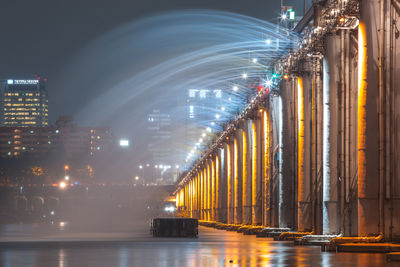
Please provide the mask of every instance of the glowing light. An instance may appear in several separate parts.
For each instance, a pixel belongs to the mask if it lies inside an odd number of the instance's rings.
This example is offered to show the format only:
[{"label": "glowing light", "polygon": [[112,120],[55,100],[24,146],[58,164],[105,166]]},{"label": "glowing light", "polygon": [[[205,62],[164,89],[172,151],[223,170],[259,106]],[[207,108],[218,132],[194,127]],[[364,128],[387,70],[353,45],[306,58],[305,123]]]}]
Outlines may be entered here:
[{"label": "glowing light", "polygon": [[143,166],[141,165],[139,165],[139,169],[143,169]]},{"label": "glowing light", "polygon": [[285,13],[281,15],[281,19],[284,20],[288,19],[287,18],[287,14]]},{"label": "glowing light", "polygon": [[225,107],[221,107],[221,110],[224,111],[225,111]]},{"label": "glowing light", "polygon": [[265,86],[268,87],[272,86],[272,80],[269,80],[265,81]]},{"label": "glowing light", "polygon": [[282,77],[286,80],[290,77],[288,76],[290,75],[286,74]]},{"label": "glowing light", "polygon": [[262,86],[258,86],[258,91],[260,92],[264,90],[264,87]]},{"label": "glowing light", "polygon": [[343,17],[342,16],[339,20],[340,23],[344,23],[345,22],[345,18]]},{"label": "glowing light", "polygon": [[178,169],[179,169],[179,165],[176,165],[175,168]]},{"label": "glowing light", "polygon": [[203,139],[201,137],[199,140],[199,143],[202,143],[203,141]]},{"label": "glowing light", "polygon": [[236,91],[234,92],[238,91],[238,86],[233,86],[233,91]]},{"label": "glowing light", "polygon": [[220,118],[220,114],[216,114],[215,116],[217,120],[218,119]]},{"label": "glowing light", "polygon": [[205,137],[206,135],[206,133],[202,133],[202,137]]},{"label": "glowing light", "polygon": [[129,140],[123,139],[122,138],[119,142],[119,145],[122,147],[129,147]]},{"label": "glowing light", "polygon": [[166,208],[165,206],[165,211],[168,212],[174,212],[175,211],[175,207],[171,206],[167,206]]},{"label": "glowing light", "polygon": [[247,79],[248,75],[247,73],[243,73],[242,76],[243,79]]},{"label": "glowing light", "polygon": [[207,129],[207,132],[211,133],[212,131],[213,130],[209,127],[207,127],[206,131]]},{"label": "glowing light", "polygon": [[65,181],[66,179],[68,181],[70,178],[67,174],[65,177]]},{"label": "glowing light", "polygon": [[137,176],[135,176],[135,180],[139,180],[139,177]]},{"label": "glowing light", "polygon": [[270,39],[266,39],[265,42],[268,46],[269,45],[271,44],[271,40]]},{"label": "glowing light", "polygon": [[69,170],[69,165],[65,165],[64,167],[65,171]]},{"label": "glowing light", "polygon": [[257,63],[258,59],[257,58],[253,58],[252,61],[253,63]]},{"label": "glowing light", "polygon": [[215,124],[215,122],[211,122],[211,125],[214,126]]},{"label": "glowing light", "polygon": [[59,188],[63,189],[66,188],[67,184],[64,182],[60,182],[59,184]]}]

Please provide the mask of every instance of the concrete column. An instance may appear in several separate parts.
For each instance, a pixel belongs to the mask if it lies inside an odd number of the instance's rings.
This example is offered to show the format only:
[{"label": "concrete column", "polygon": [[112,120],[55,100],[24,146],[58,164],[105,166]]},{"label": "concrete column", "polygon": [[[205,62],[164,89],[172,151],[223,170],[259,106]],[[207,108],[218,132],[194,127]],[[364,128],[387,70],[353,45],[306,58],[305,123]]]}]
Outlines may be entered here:
[{"label": "concrete column", "polygon": [[358,41],[359,47],[359,73],[358,118],[358,235],[362,236],[379,233],[380,210],[379,201],[380,178],[379,173],[379,118],[378,114],[379,88],[378,56],[379,52],[378,38],[379,6],[379,1],[367,0],[360,2],[360,16],[359,37]]},{"label": "concrete column", "polygon": [[234,224],[242,224],[242,195],[243,175],[242,171],[243,163],[243,156],[242,158],[243,152],[242,144],[243,134],[243,130],[238,129],[234,142],[233,147],[234,155],[233,160],[234,168],[233,172],[234,192]]},{"label": "concrete column", "polygon": [[227,187],[227,223],[229,224],[233,224],[234,222],[234,216],[235,198],[235,194],[234,177],[233,172],[234,174],[234,168],[233,163],[235,158],[234,157],[234,152],[233,154],[234,149],[232,143],[225,143],[224,146],[224,156],[225,160],[224,169],[224,176],[226,181]]},{"label": "concrete column", "polygon": [[271,105],[269,117],[271,122],[271,129],[270,133],[271,139],[271,151],[272,155],[271,170],[272,178],[271,176],[270,189],[271,194],[270,197],[270,206],[269,219],[270,221],[269,226],[274,227],[279,227],[279,203],[282,190],[281,191],[280,180],[281,159],[280,146],[282,141],[281,128],[282,119],[281,118],[281,99],[278,97],[272,97],[270,100],[270,105]]},{"label": "concrete column", "polygon": [[216,178],[215,174],[216,174],[215,162],[216,160],[214,156],[213,156],[211,160],[211,166],[210,170],[211,174],[211,201],[210,205],[211,213],[211,221],[216,221],[215,211],[216,211],[215,207],[216,199]]},{"label": "concrete column", "polygon": [[256,118],[253,122],[252,127],[252,190],[252,225],[262,225],[262,148],[261,144],[262,140],[260,137],[263,136],[262,121],[261,121],[263,109],[256,113]]},{"label": "concrete column", "polygon": [[192,180],[193,180],[194,192],[194,198],[193,203],[194,201],[193,208],[193,217],[197,218],[197,197],[198,193],[197,188],[196,177],[197,176],[193,175]]},{"label": "concrete column", "polygon": [[197,218],[200,219],[201,219],[201,177],[199,172],[197,170],[196,172],[197,188]]},{"label": "concrete column", "polygon": [[194,215],[192,211],[191,212],[191,208],[190,189],[190,184],[191,183],[187,182],[184,187],[185,195],[185,208],[186,216],[193,217],[194,217]]},{"label": "concrete column", "polygon": [[327,36],[327,44],[326,53],[323,66],[324,70],[324,85],[323,94],[324,110],[323,112],[324,116],[323,139],[324,144],[323,149],[323,234],[338,234],[340,223],[338,220],[339,216],[338,195],[338,140],[339,133],[338,116],[338,94],[340,91],[340,75],[339,71],[340,57],[340,38],[335,34]]},{"label": "concrete column", "polygon": [[252,120],[247,120],[244,124],[242,138],[242,177],[243,181],[242,192],[242,202],[243,206],[242,223],[248,225],[252,224],[252,138],[251,140],[252,132]]},{"label": "concrete column", "polygon": [[200,175],[200,219],[204,220],[204,174],[203,167],[200,167],[200,171],[199,169]]},{"label": "concrete column", "polygon": [[217,199],[218,207],[218,221],[220,222],[227,223],[228,219],[227,210],[227,202],[228,202],[227,198],[228,186],[226,178],[226,171],[225,167],[226,163],[225,152],[225,148],[220,148],[222,149],[218,149],[218,169],[217,167],[218,172],[217,195],[218,195]]},{"label": "concrete column", "polygon": [[194,218],[193,209],[193,189],[192,184],[189,180],[188,184],[189,190],[189,203],[190,217]]},{"label": "concrete column", "polygon": [[298,146],[298,231],[312,231],[311,191],[311,85],[311,79],[310,75],[306,75],[298,78],[298,125],[299,123],[298,138],[299,141]]},{"label": "concrete column", "polygon": [[[397,18],[395,26],[393,21],[396,16],[392,6],[388,6],[393,10],[387,13],[386,19],[387,31],[387,41],[386,46],[391,46],[386,48],[386,72],[387,78],[386,76],[387,104],[386,109],[390,109],[386,113],[388,117],[387,122],[386,134],[391,136],[386,138],[386,158],[387,162],[386,173],[386,183],[385,190],[386,196],[389,200],[385,207],[385,239],[393,241],[400,241],[400,209],[397,207],[400,207],[400,168],[399,164],[400,160],[400,125],[399,121],[400,115],[400,90],[397,88],[400,83],[400,65],[396,63],[400,57],[400,39],[396,37],[400,24]],[[400,9],[398,3],[397,4],[397,10]],[[398,49],[393,49],[395,47]]]},{"label": "concrete column", "polygon": [[205,190],[205,204],[206,220],[209,221],[210,219],[210,196],[211,198],[210,189],[210,166],[208,163],[208,161],[206,161],[205,172],[205,185],[206,183]]},{"label": "concrete column", "polygon": [[281,157],[282,161],[281,166],[282,166],[281,173],[281,182],[282,194],[280,200],[280,220],[279,227],[287,227],[294,228],[294,186],[295,172],[296,160],[294,151],[295,151],[294,143],[296,138],[295,133],[295,128],[297,125],[295,122],[295,100],[293,91],[297,89],[294,85],[293,78],[288,79],[290,80],[283,80],[281,84],[282,112],[282,140],[281,149],[282,153]]},{"label": "concrete column", "polygon": [[220,173],[220,162],[219,149],[218,149],[214,160],[215,172],[215,179],[214,186],[215,184],[214,199],[214,220],[219,222],[221,221],[220,216],[221,205],[220,200],[222,196],[221,187],[220,182],[221,184]]},{"label": "concrete column", "polygon": [[270,208],[271,194],[270,189],[271,185],[271,161],[272,163],[271,156],[271,145],[270,128],[270,124],[269,115],[265,109],[262,113],[262,133],[261,138],[262,142],[260,142],[262,150],[262,166],[263,172],[262,174],[263,186],[262,190],[263,194],[262,198],[263,204],[263,209],[262,207],[263,215],[263,226],[271,226],[270,219]]}]

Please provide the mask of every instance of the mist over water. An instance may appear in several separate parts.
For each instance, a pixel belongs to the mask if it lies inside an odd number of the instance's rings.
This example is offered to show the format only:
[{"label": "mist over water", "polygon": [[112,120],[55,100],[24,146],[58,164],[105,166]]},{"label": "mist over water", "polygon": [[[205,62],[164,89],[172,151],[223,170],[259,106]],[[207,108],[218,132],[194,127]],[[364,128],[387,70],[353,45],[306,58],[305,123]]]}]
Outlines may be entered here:
[{"label": "mist over water", "polygon": [[[154,109],[171,116],[172,139],[168,142],[159,141],[158,146],[172,146],[179,151],[173,157],[174,161],[187,166],[195,157],[185,163],[188,146],[194,146],[201,133],[208,127],[213,129],[206,134],[211,134],[221,129],[221,124],[239,113],[250,96],[256,92],[256,84],[262,85],[271,77],[273,61],[283,54],[296,40],[296,36],[278,32],[275,24],[237,14],[207,10],[187,11],[167,13],[132,22],[113,30],[91,43],[72,60],[70,65],[59,78],[63,91],[68,93],[62,97],[65,103],[74,103],[72,107],[66,104],[65,109],[74,114],[79,123],[86,125],[110,126],[117,135],[128,135],[136,149],[141,152],[137,157],[137,162],[149,160],[150,156],[145,151],[149,136],[146,123],[149,115]],[[213,102],[201,110],[212,115],[200,116],[194,121],[188,121],[187,101],[189,89],[199,90],[204,89],[211,91],[221,90],[223,98],[209,100]],[[198,129],[199,136],[191,136],[187,134],[188,129]],[[80,97],[76,96],[80,91],[84,92]],[[237,91],[232,90],[233,86],[237,86]]]},{"label": "mist over water", "polygon": [[[169,115],[170,121],[170,140],[156,140],[155,146],[176,151],[168,156],[168,160],[180,165],[183,169],[188,168],[216,133],[222,129],[222,124],[238,115],[252,95],[256,94],[259,87],[266,88],[271,80],[274,61],[296,43],[297,37],[286,32],[279,33],[276,25],[267,22],[237,14],[206,10],[188,11],[166,13],[126,24],[91,42],[74,57],[58,77],[54,78],[52,84],[57,84],[60,95],[54,96],[66,115],[71,113],[80,125],[110,127],[116,137],[130,138],[132,145],[132,154],[118,153],[110,158],[105,158],[102,164],[103,169],[96,169],[97,174],[101,174],[113,182],[124,173],[131,175],[136,163],[151,160],[151,155],[146,149],[148,142],[154,142],[148,130],[149,114],[156,112]],[[17,189],[21,192],[6,192],[3,203],[12,211],[13,207],[18,207],[14,217],[10,218],[9,225],[0,229],[2,241],[15,238],[19,240],[82,239],[120,237],[134,238],[134,230],[147,233],[147,220],[163,212],[163,202],[170,189],[145,187],[145,181],[137,187],[105,186],[96,186],[69,188],[63,192],[55,188]],[[43,197],[43,207],[39,210],[32,208],[38,196]],[[189,102],[190,94],[203,98],[202,102]],[[188,117],[190,107],[197,114],[191,121]],[[26,223],[28,226],[15,225],[16,221]],[[49,203],[55,199],[57,203],[52,207]],[[130,160],[119,160],[124,157]]]}]

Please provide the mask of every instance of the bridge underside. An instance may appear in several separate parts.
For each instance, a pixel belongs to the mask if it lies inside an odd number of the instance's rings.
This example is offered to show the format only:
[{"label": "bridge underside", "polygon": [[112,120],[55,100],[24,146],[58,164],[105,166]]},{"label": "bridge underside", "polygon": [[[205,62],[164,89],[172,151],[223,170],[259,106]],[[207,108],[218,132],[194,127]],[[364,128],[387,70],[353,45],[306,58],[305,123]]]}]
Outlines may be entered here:
[{"label": "bridge underside", "polygon": [[[359,3],[358,14],[348,14],[342,18],[335,14],[340,23],[326,33],[307,54],[299,57],[284,68],[289,77],[280,83],[279,94],[266,96],[254,109],[236,123],[234,129],[218,143],[214,150],[199,162],[181,182],[176,190],[177,208],[188,216],[209,221],[270,227],[288,227],[301,232],[311,231],[317,234],[342,234],[346,236],[362,236],[382,234],[386,240],[400,240],[400,123],[400,67],[395,60],[400,59],[399,21],[400,3],[396,0],[366,0]],[[314,19],[309,27],[320,29],[326,26],[321,19],[324,6],[314,6]],[[339,25],[355,18],[357,22],[350,25]],[[348,1],[335,1],[339,6]]]}]

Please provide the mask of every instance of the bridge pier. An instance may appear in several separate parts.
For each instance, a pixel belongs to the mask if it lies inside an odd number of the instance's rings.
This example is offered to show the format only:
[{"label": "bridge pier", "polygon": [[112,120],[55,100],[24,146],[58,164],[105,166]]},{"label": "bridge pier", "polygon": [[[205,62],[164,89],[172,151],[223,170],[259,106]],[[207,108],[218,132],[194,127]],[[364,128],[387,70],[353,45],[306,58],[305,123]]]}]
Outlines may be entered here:
[{"label": "bridge pier", "polygon": [[252,224],[252,173],[253,172],[252,167],[253,158],[252,157],[254,147],[253,146],[253,141],[252,137],[253,129],[253,122],[250,120],[245,120],[243,127],[243,133],[241,141],[242,145],[242,177],[243,181],[242,188],[242,224],[248,225]]},{"label": "bridge pier", "polygon": [[234,168],[233,180],[234,186],[234,224],[242,224],[242,206],[243,200],[242,196],[243,180],[243,165],[246,164],[244,160],[243,153],[243,139],[244,133],[242,129],[238,129],[234,143],[234,156],[233,160]]},{"label": "bridge pier", "polygon": [[262,116],[261,109],[255,116],[252,126],[252,138],[253,142],[252,147],[252,225],[262,225],[262,169],[262,163],[263,153],[262,144],[264,137],[263,125]]},{"label": "bridge pier", "polygon": [[336,59],[340,58],[340,39],[336,34],[332,34],[327,37],[327,44],[326,53],[324,61],[324,88],[323,92],[324,106],[323,114],[324,118],[324,128],[323,137],[324,135],[323,162],[324,166],[323,173],[323,182],[324,186],[323,195],[323,234],[338,234],[340,225],[339,218],[338,191],[339,187],[338,174],[338,149],[339,123],[338,95],[340,91],[340,81],[339,64],[341,62]]},{"label": "bridge pier", "polygon": [[305,74],[301,77],[298,77],[298,122],[299,126],[298,137],[298,209],[298,231],[302,231],[307,232],[312,231],[312,213],[311,190],[312,186],[311,173],[311,149],[312,151],[311,142],[311,104],[312,81],[310,73],[310,62],[308,62],[303,66]]},{"label": "bridge pier", "polygon": [[380,189],[382,190],[381,178],[379,172],[380,162],[379,139],[378,139],[380,127],[379,122],[380,118],[378,113],[380,96],[379,93],[379,74],[378,70],[379,60],[378,42],[379,38],[378,33],[378,23],[380,18],[376,14],[380,7],[377,1],[360,1],[360,18],[359,37],[358,41],[359,45],[359,73],[358,132],[358,168],[359,172],[358,179],[358,232],[359,236],[364,236],[383,232],[381,227],[383,222],[381,216],[382,212],[380,204]]},{"label": "bridge pier", "polygon": [[234,179],[232,170],[234,169],[233,163],[234,159],[232,144],[232,142],[228,142],[224,144],[224,156],[225,160],[224,173],[227,186],[226,191],[227,189],[227,222],[228,224],[232,224],[234,223],[234,219],[235,195],[235,190]]},{"label": "bridge pier", "polygon": [[297,111],[295,97],[297,79],[291,77],[290,79],[282,81],[281,88],[282,107],[282,136],[281,153],[282,151],[281,160],[281,187],[282,189],[279,208],[280,210],[280,219],[279,226],[293,228],[295,225],[295,191],[296,169],[297,163],[296,150],[297,138],[296,136],[297,120],[294,119],[297,117]]}]

